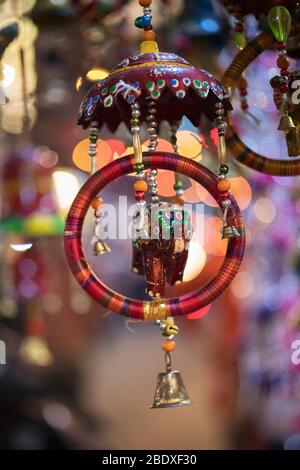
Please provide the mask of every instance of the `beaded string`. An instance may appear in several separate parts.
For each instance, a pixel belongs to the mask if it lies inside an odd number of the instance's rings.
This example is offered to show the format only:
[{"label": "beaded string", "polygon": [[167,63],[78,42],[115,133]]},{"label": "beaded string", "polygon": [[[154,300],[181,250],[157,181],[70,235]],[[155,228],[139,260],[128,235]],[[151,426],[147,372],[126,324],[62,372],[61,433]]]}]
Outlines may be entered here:
[{"label": "beaded string", "polygon": [[140,48],[141,53],[153,52],[155,54],[159,52],[157,44],[155,41],[156,35],[153,29],[151,22],[152,22],[151,9],[152,0],[138,0],[141,7],[143,7],[143,15],[136,18],[134,23],[136,27],[144,30],[142,37],[143,41]]},{"label": "beaded string", "polygon": [[[184,203],[183,197],[182,197],[184,192],[183,189],[183,184],[182,182],[179,174],[175,172],[174,175],[175,182],[173,186],[176,196],[175,200],[178,204],[183,205]],[[177,136],[177,132],[180,125],[180,122],[175,122],[171,125],[170,130],[170,141],[172,145],[174,153],[178,154]]]},{"label": "beaded string", "polygon": [[169,317],[164,320],[156,320],[155,323],[160,327],[161,333],[165,338],[161,346],[165,353],[166,371],[169,372],[172,370],[171,356],[170,353],[174,351],[176,347],[176,342],[175,344],[174,338],[179,332],[179,327],[176,325],[173,317]]},{"label": "beaded string", "polygon": [[[156,151],[158,143],[157,138],[158,137],[157,132],[157,125],[156,116],[155,116],[157,112],[156,107],[156,103],[148,97],[148,110],[146,118],[147,124],[147,130],[149,134],[150,142],[149,140],[148,150],[151,152]],[[157,184],[157,178],[158,170],[155,168],[151,168],[148,173],[148,182],[150,187],[150,191],[151,199],[153,204],[158,204],[159,200]]]},{"label": "beaded string", "polygon": [[[235,47],[240,50],[244,49],[246,45],[245,24],[244,18],[240,9],[237,9],[233,14],[234,20],[235,42]],[[249,107],[248,105],[247,98],[248,91],[247,93],[248,83],[244,75],[240,80],[237,85],[239,91],[240,99],[240,106],[242,111],[246,113]]]},{"label": "beaded string", "polygon": [[[111,251],[109,247],[106,242],[102,239],[100,235],[101,229],[101,217],[103,216],[102,209],[103,201],[101,197],[93,199],[91,206],[94,211],[94,226],[92,242],[95,256]],[[88,154],[90,158],[91,165],[90,166],[90,175],[93,175],[97,170],[97,145],[99,134],[98,123],[95,121],[90,124],[89,130],[89,145]]]},{"label": "beaded string", "polygon": [[[279,81],[271,81],[272,88],[277,89],[277,93],[274,92],[274,102],[276,96],[276,103],[278,106],[281,113],[281,119],[278,129],[288,133],[290,129],[295,127],[291,117],[288,116],[287,105],[287,93],[289,89],[288,83],[290,74],[289,69],[290,62],[287,56],[286,46],[286,42],[291,30],[291,16],[288,9],[281,5],[282,1],[280,0],[273,0],[273,6],[268,14],[268,24],[277,42],[276,48],[278,52],[277,65],[280,70],[280,77]],[[279,97],[279,92],[281,93],[281,97]]]},{"label": "beaded string", "polygon": [[[223,211],[220,215],[222,220],[222,225],[221,232],[224,238],[229,238],[228,236],[224,237],[224,230],[227,225],[227,217],[229,209],[231,206],[230,193],[231,183],[227,176],[229,169],[227,162],[226,148],[225,137],[227,128],[227,124],[225,120],[225,113],[222,101],[215,104],[216,111],[216,115],[215,122],[218,129],[218,147],[219,167],[218,182],[217,187],[220,192],[221,204]],[[231,232],[230,238],[234,236],[236,237],[240,236],[240,235],[236,228]],[[225,95],[224,98],[226,99],[229,95]]]}]

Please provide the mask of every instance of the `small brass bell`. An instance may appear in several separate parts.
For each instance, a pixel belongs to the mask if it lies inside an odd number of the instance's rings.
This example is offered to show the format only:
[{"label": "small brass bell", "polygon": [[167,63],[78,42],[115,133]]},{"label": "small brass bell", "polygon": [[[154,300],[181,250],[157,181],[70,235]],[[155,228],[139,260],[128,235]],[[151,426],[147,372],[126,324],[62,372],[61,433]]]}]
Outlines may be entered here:
[{"label": "small brass bell", "polygon": [[281,117],[280,122],[278,128],[279,131],[283,131],[287,133],[292,129],[293,129],[296,127],[293,121],[292,117],[287,114],[286,114]]},{"label": "small brass bell", "polygon": [[222,234],[222,239],[227,239],[240,237],[241,236],[239,232],[235,226],[233,225],[226,225],[223,227]]},{"label": "small brass bell", "polygon": [[112,251],[111,250],[108,245],[105,241],[99,239],[95,244],[94,247],[94,254],[97,256],[101,254],[107,253]]},{"label": "small brass bell", "polygon": [[172,369],[171,360],[171,355],[167,352],[165,357],[166,363],[166,372],[160,373],[158,375],[157,384],[153,404],[151,408],[169,408],[185,406],[191,405],[192,403],[185,388],[180,372]]},{"label": "small brass bell", "polygon": [[181,375],[179,371],[166,371],[168,372],[159,373],[158,376],[157,385],[153,404],[151,408],[168,408],[186,406],[191,405],[192,403],[185,388]]}]

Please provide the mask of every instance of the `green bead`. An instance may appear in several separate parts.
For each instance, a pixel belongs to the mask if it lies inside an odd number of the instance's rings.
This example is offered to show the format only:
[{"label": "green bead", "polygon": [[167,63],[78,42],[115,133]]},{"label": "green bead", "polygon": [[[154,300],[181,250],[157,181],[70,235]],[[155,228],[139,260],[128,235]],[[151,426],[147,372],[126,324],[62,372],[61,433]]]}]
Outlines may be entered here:
[{"label": "green bead", "polygon": [[268,14],[268,24],[275,38],[279,42],[285,42],[287,39],[291,30],[291,16],[289,12],[286,7],[280,6],[275,6],[271,8]]},{"label": "green bead", "polygon": [[144,164],[142,163],[136,163],[134,166],[135,171],[138,172],[143,171],[144,167]]},{"label": "green bead", "polygon": [[98,139],[98,136],[94,134],[91,134],[89,137],[90,142],[92,143],[96,143]]},{"label": "green bead", "polygon": [[144,27],[143,22],[143,17],[141,16],[139,17],[137,17],[134,22],[135,26],[138,28],[142,28]]},{"label": "green bead", "polygon": [[217,123],[222,123],[225,119],[223,115],[219,115],[221,116],[217,116],[215,120]]},{"label": "green bead", "polygon": [[242,49],[246,46],[246,38],[244,34],[240,32],[237,32],[235,35],[235,44],[237,48]]},{"label": "green bead", "polygon": [[229,167],[226,165],[221,165],[219,169],[220,174],[227,174],[229,171]]},{"label": "green bead", "polygon": [[132,118],[130,122],[132,126],[139,125],[140,121],[139,123],[139,119],[135,118]]},{"label": "green bead", "polygon": [[177,181],[173,186],[174,190],[182,189],[183,185],[181,181]]}]

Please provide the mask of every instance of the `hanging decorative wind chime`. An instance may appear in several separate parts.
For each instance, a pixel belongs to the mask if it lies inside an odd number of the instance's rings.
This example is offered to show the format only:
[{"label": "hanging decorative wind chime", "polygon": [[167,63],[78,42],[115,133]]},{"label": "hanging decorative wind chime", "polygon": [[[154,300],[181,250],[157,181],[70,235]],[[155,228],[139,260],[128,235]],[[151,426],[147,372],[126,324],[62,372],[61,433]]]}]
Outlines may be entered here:
[{"label": "hanging decorative wind chime", "polygon": [[[223,87],[210,73],[195,68],[185,60],[173,54],[159,52],[151,22],[151,0],[138,0],[143,9],[143,15],[135,19],[135,25],[144,31],[139,54],[129,57],[113,68],[108,77],[102,80],[89,91],[81,105],[78,123],[85,128],[89,128],[91,171],[91,176],[78,193],[68,214],[65,230],[65,248],[70,267],[77,281],[90,296],[109,310],[134,319],[155,322],[159,327],[164,338],[162,348],[165,354],[165,372],[159,374],[153,407],[157,408],[182,406],[191,404],[179,372],[172,368],[171,354],[175,348],[174,338],[179,331],[173,317],[194,312],[209,304],[222,294],[236,275],[243,257],[245,244],[244,225],[240,210],[230,191],[230,181],[227,176],[229,170],[226,160],[225,138],[226,126],[225,116],[231,109],[230,101]],[[82,246],[82,229],[85,217],[90,207],[94,210],[96,219],[93,243],[96,256],[108,252],[109,248],[101,237],[101,219],[103,202],[99,194],[109,183],[124,175],[133,173],[137,176],[133,186],[136,208],[133,218],[133,256],[132,271],[145,276],[147,293],[151,299],[143,301],[126,297],[110,289],[97,278],[84,254]],[[218,203],[223,223],[221,237],[229,240],[225,259],[218,273],[205,285],[192,292],[176,298],[163,298],[165,283],[173,284],[182,281],[192,232],[191,218],[184,206],[182,175],[188,176],[204,187]],[[218,127],[219,141],[219,175],[215,175],[205,167],[178,154],[176,134],[183,116],[187,116],[197,128],[203,113]],[[99,131],[104,123],[113,133],[122,121],[127,125],[132,135],[134,154],[119,159],[96,171],[96,148]],[[160,169],[173,171],[175,176],[174,185],[175,194],[171,203],[160,199],[157,175]],[[173,153],[157,151],[157,142],[161,120],[168,122],[170,127],[170,138],[173,148]],[[150,137],[148,151],[143,153],[140,138],[141,126],[145,123]]]},{"label": "hanging decorative wind chime", "polygon": [[[246,45],[237,55],[224,74],[222,81],[223,85],[233,94],[236,88],[240,89],[241,85],[245,84],[244,72],[251,63],[263,52],[276,45],[278,55],[276,63],[281,75],[273,77],[270,82],[273,89],[273,100],[280,114],[278,130],[285,132],[289,157],[298,157],[300,153],[300,124],[299,103],[295,95],[299,92],[298,71],[293,72],[289,71],[290,64],[288,42],[292,40],[291,56],[295,57],[300,52],[299,41],[296,49],[294,39],[299,38],[300,28],[299,16],[300,12],[300,5],[298,1],[288,0],[273,0],[266,2],[234,2],[243,16],[251,12],[258,17],[263,14],[267,16],[267,20],[270,31],[261,33]],[[227,145],[234,158],[248,167],[267,174],[279,176],[292,176],[300,174],[300,159],[274,159],[265,157],[252,150],[243,143],[234,128],[232,122],[228,119],[228,130],[226,138]],[[232,2],[225,2],[227,7]]]}]

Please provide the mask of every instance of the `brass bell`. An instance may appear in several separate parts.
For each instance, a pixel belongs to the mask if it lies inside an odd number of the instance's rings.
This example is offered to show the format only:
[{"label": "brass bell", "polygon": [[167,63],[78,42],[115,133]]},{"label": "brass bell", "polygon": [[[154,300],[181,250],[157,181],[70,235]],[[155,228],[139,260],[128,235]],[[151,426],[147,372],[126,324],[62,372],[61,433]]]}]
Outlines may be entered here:
[{"label": "brass bell", "polygon": [[153,404],[151,408],[169,408],[185,406],[191,405],[192,403],[185,388],[180,372],[175,370],[167,370],[166,372],[160,373],[158,375],[157,385]]},{"label": "brass bell", "polygon": [[222,234],[222,239],[227,239],[240,237],[241,236],[239,232],[235,226],[233,225],[226,225],[223,227]]},{"label": "brass bell", "polygon": [[105,241],[98,239],[100,240],[97,240],[94,246],[94,254],[97,256],[101,254],[107,253],[112,251],[111,250],[108,245]]},{"label": "brass bell", "polygon": [[278,128],[279,131],[283,131],[287,133],[292,129],[296,129],[294,128],[296,127],[293,121],[292,117],[287,114],[286,114],[281,117],[280,122]]}]

